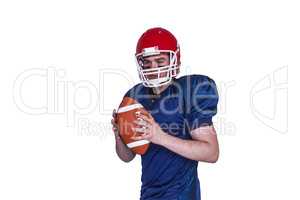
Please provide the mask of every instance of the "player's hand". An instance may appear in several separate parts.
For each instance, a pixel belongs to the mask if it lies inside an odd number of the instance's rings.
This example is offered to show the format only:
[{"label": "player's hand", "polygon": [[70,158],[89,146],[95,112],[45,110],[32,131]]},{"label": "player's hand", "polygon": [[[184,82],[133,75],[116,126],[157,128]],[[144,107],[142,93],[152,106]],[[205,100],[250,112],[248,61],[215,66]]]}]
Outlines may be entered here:
[{"label": "player's hand", "polygon": [[119,134],[119,130],[118,126],[116,122],[116,118],[117,112],[116,114],[116,109],[114,109],[112,115],[111,123],[112,125],[112,131],[114,132],[115,136],[119,138],[120,137]]},{"label": "player's hand", "polygon": [[138,120],[134,121],[135,125],[136,125],[135,128],[132,128],[140,135],[133,136],[132,139],[137,140],[147,140],[151,142],[156,144],[160,144],[161,141],[163,136],[165,133],[161,128],[158,123],[156,123],[154,119],[151,115],[149,116],[147,116],[142,113],[137,113],[137,116]]}]

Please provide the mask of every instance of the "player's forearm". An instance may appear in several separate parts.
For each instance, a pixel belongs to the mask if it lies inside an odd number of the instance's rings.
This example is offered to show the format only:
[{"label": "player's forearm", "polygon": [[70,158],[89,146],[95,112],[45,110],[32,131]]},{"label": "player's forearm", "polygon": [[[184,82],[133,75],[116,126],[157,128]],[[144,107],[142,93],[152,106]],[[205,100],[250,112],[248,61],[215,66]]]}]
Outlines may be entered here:
[{"label": "player's forearm", "polygon": [[130,162],[135,156],[135,155],[124,143],[119,136],[116,136],[116,152],[118,156],[122,161],[126,162]]},{"label": "player's forearm", "polygon": [[160,145],[161,145],[170,150],[182,156],[192,160],[207,162],[213,163],[217,161],[219,154],[219,152],[218,147],[215,146],[206,142],[199,141],[193,140],[186,140],[178,138],[168,134],[164,134],[161,139]]}]

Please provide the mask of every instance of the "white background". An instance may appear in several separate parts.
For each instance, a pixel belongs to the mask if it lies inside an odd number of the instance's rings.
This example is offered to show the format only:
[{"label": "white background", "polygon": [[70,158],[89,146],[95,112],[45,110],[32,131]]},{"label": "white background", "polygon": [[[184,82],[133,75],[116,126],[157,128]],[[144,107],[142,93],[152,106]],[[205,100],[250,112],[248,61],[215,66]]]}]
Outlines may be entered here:
[{"label": "white background", "polygon": [[[116,108],[125,92],[138,81],[133,55],[138,37],[148,28],[156,26],[165,27],[175,34],[180,43],[182,52],[182,75],[193,73],[208,75],[217,82],[220,93],[219,113],[214,119],[219,136],[221,153],[219,161],[215,164],[199,163],[199,174],[203,199],[211,200],[226,199],[236,200],[259,199],[299,199],[299,147],[299,131],[295,124],[299,110],[299,78],[300,32],[299,28],[300,8],[297,1],[269,1],[263,0],[241,1],[139,1],[67,1],[63,0],[41,1],[36,0],[20,1],[11,0],[0,2],[0,45],[1,89],[0,174],[0,199],[65,199],[79,200],[84,199],[138,199],[140,186],[140,157],[129,163],[120,162],[114,151],[114,139],[109,125],[111,109]],[[56,88],[66,88],[57,92]],[[87,130],[86,122],[90,124]]]}]

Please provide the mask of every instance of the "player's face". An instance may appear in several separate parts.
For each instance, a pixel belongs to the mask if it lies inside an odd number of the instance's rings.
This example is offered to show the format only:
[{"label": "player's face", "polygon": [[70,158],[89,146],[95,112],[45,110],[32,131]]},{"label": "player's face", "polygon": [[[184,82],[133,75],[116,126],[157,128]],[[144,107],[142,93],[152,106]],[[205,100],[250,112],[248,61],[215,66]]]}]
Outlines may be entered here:
[{"label": "player's face", "polygon": [[[153,56],[144,57],[143,60],[143,69],[147,69],[163,67],[164,67],[170,64],[169,55],[168,53],[161,53],[161,54]],[[158,75],[156,74],[148,74],[150,75],[146,75],[148,79],[156,79]],[[161,77],[166,77],[168,72],[163,72],[159,74],[160,76]]]}]

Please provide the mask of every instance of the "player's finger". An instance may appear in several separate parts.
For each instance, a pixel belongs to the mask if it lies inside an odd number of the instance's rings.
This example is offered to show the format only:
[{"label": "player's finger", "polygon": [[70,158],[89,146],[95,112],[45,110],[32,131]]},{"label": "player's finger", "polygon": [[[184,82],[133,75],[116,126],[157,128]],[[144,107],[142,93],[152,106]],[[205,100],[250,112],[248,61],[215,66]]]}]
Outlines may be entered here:
[{"label": "player's finger", "polygon": [[141,134],[143,135],[136,136],[132,136],[131,139],[135,140],[139,140],[148,139],[148,137],[149,139],[148,134]]},{"label": "player's finger", "polygon": [[144,139],[140,136],[132,136],[131,139],[134,140],[141,140]]},{"label": "player's finger", "polygon": [[116,133],[117,131],[118,133],[118,131],[117,127],[112,127],[112,131]]},{"label": "player's finger", "polygon": [[140,133],[142,133],[142,134],[146,132],[147,131],[149,130],[144,126],[142,126],[140,127],[132,128],[133,131]]},{"label": "player's finger", "polygon": [[133,124],[136,124],[138,126],[146,126],[149,124],[147,122],[141,119],[139,120],[132,121],[135,123]]},{"label": "player's finger", "polygon": [[153,123],[153,120],[149,117],[145,115],[142,115],[138,116],[138,118],[142,118],[141,119],[146,121],[147,122],[151,124]]},{"label": "player's finger", "polygon": [[117,122],[116,118],[113,117],[111,120],[114,124],[115,123]]},{"label": "player's finger", "polygon": [[139,110],[135,112],[136,116],[139,117],[141,115],[148,116],[151,120],[152,117],[150,113],[145,110]]},{"label": "player's finger", "polygon": [[145,115],[150,114],[144,110],[139,110],[134,113],[137,115],[137,116],[142,114]]},{"label": "player's finger", "polygon": [[115,118],[117,114],[116,111],[116,109],[113,109],[112,117],[113,116]]},{"label": "player's finger", "polygon": [[138,110],[140,111],[136,111],[136,115],[138,116],[141,115],[148,116],[148,118],[153,119],[154,121],[154,119],[151,114],[152,113],[150,113],[145,110]]},{"label": "player's finger", "polygon": [[111,123],[112,125],[116,125],[116,123],[114,119],[111,119]]},{"label": "player's finger", "polygon": [[111,123],[113,126],[114,127],[118,128],[118,124],[116,123],[114,119],[113,120],[112,118]]}]

